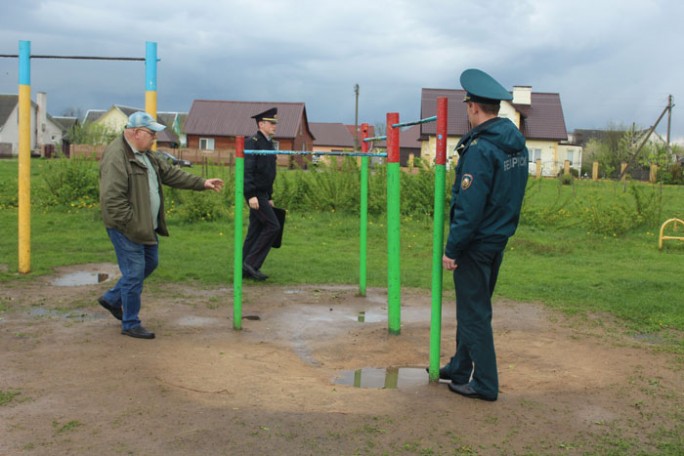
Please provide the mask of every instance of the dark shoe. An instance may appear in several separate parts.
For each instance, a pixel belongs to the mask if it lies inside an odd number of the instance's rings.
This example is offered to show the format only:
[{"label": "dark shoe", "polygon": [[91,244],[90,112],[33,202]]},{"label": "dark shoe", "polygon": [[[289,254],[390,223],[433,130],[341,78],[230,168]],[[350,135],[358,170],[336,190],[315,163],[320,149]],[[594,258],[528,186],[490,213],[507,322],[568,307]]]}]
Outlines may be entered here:
[{"label": "dark shoe", "polygon": [[468,384],[457,384],[452,382],[448,384],[449,389],[454,392],[468,398],[479,399],[487,401],[495,401],[498,399],[495,397],[493,398],[484,396],[477,392]]},{"label": "dark shoe", "polygon": [[100,296],[97,301],[100,305],[111,313],[117,320],[121,321],[122,319],[122,309],[119,307],[115,307],[110,304],[106,301],[104,300],[104,296]]},{"label": "dark shoe", "polygon": [[243,278],[245,274],[246,275],[250,278],[252,278],[258,281],[262,281],[267,279],[269,277],[254,268],[250,265],[245,262],[244,264],[243,262]]},{"label": "dark shoe", "polygon": [[127,330],[121,330],[121,334],[136,338],[147,339],[154,339],[156,335],[152,332],[148,331],[142,326],[138,326]]},{"label": "dark shoe", "polygon": [[[447,367],[441,367],[439,371],[439,379],[442,380],[446,380],[450,381],[452,380],[450,374],[450,373]],[[429,367],[426,367],[426,371],[429,375]]]}]

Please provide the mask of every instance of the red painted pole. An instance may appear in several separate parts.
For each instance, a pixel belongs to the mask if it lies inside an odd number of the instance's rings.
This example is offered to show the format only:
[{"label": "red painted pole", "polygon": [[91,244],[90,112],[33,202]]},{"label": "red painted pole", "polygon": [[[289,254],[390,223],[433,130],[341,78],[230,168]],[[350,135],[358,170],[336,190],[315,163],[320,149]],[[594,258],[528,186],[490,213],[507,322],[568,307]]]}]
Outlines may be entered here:
[{"label": "red painted pole", "polygon": [[447,97],[437,97],[437,122],[436,127],[437,131],[436,148],[436,165],[446,165],[446,152],[447,130],[448,104]]}]

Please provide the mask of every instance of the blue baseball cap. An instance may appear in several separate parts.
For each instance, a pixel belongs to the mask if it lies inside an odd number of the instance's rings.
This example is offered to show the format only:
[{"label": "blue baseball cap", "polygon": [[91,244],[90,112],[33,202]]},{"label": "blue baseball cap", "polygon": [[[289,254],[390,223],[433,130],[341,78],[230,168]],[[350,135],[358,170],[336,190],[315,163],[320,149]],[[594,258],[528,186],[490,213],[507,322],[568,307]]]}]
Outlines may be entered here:
[{"label": "blue baseball cap", "polygon": [[461,85],[466,92],[465,102],[469,101],[486,104],[499,104],[501,100],[513,100],[512,94],[508,91],[498,82],[492,77],[483,71],[478,69],[467,69],[461,74],[460,79]]},{"label": "blue baseball cap", "polygon": [[147,128],[153,131],[158,132],[163,130],[167,127],[155,121],[155,119],[149,114],[145,112],[139,111],[134,113],[129,116],[128,121],[126,128]]}]

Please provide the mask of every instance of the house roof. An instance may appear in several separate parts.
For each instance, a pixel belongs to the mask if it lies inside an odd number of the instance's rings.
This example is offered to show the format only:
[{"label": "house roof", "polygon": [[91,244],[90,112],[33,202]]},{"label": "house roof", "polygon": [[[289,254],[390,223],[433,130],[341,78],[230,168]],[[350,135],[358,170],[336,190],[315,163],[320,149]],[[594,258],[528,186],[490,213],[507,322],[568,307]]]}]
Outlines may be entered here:
[{"label": "house roof", "polygon": [[305,128],[310,132],[304,103],[224,101],[216,100],[194,100],[184,126],[185,133],[189,135],[228,136],[248,136],[254,134],[257,128],[256,123],[252,116],[274,106],[278,108],[278,125],[275,138],[293,138],[297,137],[303,119]]},{"label": "house roof", "polygon": [[349,148],[354,148],[354,139],[348,128],[343,123],[327,123],[311,122],[309,125],[312,132],[315,138],[314,145],[317,146],[333,146]]},{"label": "house roof", "polygon": [[10,115],[18,104],[18,95],[0,95],[0,127],[2,127],[7,121]]},{"label": "house roof", "polygon": [[101,116],[105,114],[107,111],[103,110],[98,110],[92,109],[87,111],[85,115],[82,123],[84,124],[98,120]]},{"label": "house roof", "polygon": [[421,147],[420,139],[421,133],[420,125],[412,125],[404,130],[400,130],[400,148],[411,148],[420,149]]},{"label": "house roof", "polygon": [[75,125],[78,124],[78,117],[62,116],[53,116],[52,118],[58,125],[62,127],[63,131],[67,131]]},{"label": "house roof", "polygon": [[[522,119],[520,129],[526,139],[565,141],[568,137],[559,94],[555,93],[539,93],[531,92],[531,105],[513,104],[514,109],[521,114]],[[439,89],[423,88],[421,98],[421,118],[429,117],[436,114],[436,98],[444,96],[448,98],[448,112],[447,131],[450,136],[463,136],[469,129],[467,117],[463,102],[465,90]],[[421,135],[434,135],[436,131],[436,122],[421,124]]]}]

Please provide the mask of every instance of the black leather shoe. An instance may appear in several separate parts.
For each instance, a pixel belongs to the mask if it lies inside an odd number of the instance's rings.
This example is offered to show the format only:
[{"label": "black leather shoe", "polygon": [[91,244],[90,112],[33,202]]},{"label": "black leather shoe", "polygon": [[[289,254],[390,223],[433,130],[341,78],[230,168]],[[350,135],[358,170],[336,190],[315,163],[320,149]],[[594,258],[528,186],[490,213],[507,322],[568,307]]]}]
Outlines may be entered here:
[{"label": "black leather shoe", "polygon": [[117,320],[121,321],[122,319],[122,309],[119,307],[115,307],[110,304],[106,301],[104,300],[104,296],[100,296],[97,301],[100,305],[111,313]]},{"label": "black leather shoe", "polygon": [[267,279],[269,277],[254,268],[250,265],[245,262],[244,264],[243,262],[243,278],[245,274],[250,278],[254,279],[258,281],[263,281]]},{"label": "black leather shoe", "polygon": [[147,339],[154,339],[156,335],[152,332],[148,331],[142,326],[138,326],[127,330],[121,330],[121,334],[136,338]]},{"label": "black leather shoe", "polygon": [[495,401],[498,399],[495,397],[493,398],[484,396],[477,392],[468,384],[457,384],[452,382],[448,384],[449,389],[454,392],[468,398],[479,399],[487,401]]}]

